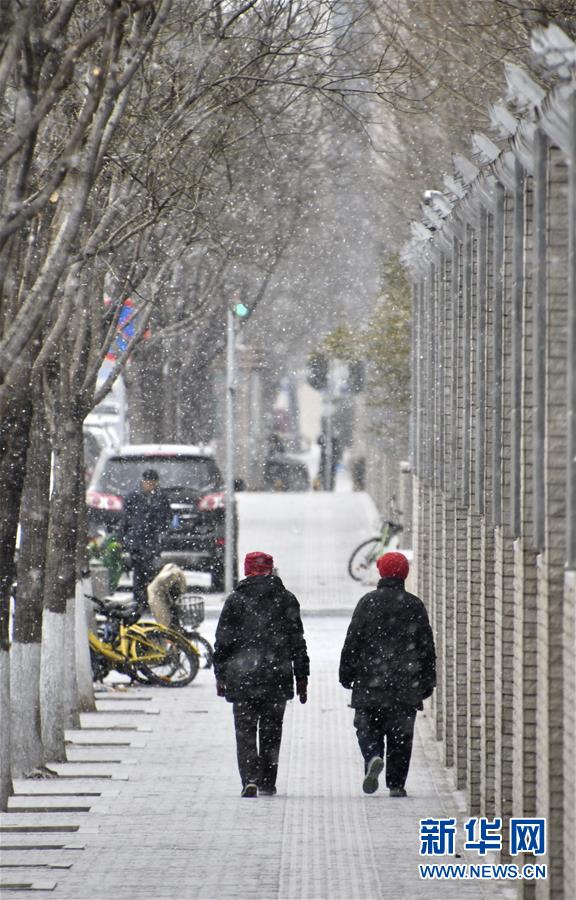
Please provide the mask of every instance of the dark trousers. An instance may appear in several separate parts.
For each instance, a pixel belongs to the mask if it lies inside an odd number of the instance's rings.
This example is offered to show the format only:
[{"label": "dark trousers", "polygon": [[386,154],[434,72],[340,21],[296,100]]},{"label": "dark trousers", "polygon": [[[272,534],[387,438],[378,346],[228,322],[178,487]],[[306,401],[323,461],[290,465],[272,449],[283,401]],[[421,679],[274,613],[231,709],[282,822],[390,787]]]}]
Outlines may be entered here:
[{"label": "dark trousers", "polygon": [[275,788],[282,731],[283,718],[286,705],[286,700],[254,699],[234,702],[233,707],[236,736],[238,765],[242,784],[255,783],[263,790]]},{"label": "dark trousers", "polygon": [[133,576],[133,596],[141,608],[147,607],[147,588],[158,572],[158,559],[155,555],[131,553],[131,561]]},{"label": "dark trousers", "polygon": [[365,772],[371,759],[376,756],[384,759],[384,747],[386,751],[386,784],[388,788],[403,788],[408,774],[411,757],[416,710],[411,706],[397,705],[392,707],[370,708],[356,708],[354,720],[359,745],[364,759]]}]

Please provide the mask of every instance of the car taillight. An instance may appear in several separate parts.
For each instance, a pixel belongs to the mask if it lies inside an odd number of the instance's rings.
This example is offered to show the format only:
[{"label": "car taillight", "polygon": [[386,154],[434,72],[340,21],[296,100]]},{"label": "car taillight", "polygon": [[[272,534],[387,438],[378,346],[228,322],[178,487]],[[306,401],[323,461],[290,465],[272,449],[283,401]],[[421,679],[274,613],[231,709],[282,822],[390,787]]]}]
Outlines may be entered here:
[{"label": "car taillight", "polygon": [[197,504],[199,510],[204,511],[208,511],[225,508],[225,492],[214,492],[200,497]]},{"label": "car taillight", "polygon": [[91,508],[114,511],[119,511],[123,509],[123,501],[121,497],[114,495],[106,494],[96,491],[88,491],[86,496],[87,504]]}]

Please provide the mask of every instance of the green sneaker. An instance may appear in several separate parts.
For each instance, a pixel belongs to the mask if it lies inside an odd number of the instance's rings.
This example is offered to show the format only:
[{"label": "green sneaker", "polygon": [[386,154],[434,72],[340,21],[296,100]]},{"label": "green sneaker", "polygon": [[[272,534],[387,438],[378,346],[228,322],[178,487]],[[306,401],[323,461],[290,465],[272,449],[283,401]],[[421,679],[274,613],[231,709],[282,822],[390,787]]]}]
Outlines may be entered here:
[{"label": "green sneaker", "polygon": [[241,793],[241,797],[257,797],[258,792],[257,785],[253,783],[247,783],[243,788]]},{"label": "green sneaker", "polygon": [[368,767],[362,786],[364,794],[372,794],[378,790],[379,782],[379,776],[384,767],[384,762],[382,758],[378,757],[373,757],[370,761]]}]

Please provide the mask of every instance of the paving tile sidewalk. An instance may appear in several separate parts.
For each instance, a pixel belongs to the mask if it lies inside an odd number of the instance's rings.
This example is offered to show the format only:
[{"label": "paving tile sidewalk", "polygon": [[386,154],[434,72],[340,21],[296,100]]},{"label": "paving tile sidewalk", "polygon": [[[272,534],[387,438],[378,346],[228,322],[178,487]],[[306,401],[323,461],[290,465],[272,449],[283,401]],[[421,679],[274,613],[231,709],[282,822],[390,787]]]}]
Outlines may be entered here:
[{"label": "paving tile sidewalk", "polygon": [[[124,750],[123,760],[113,768],[128,774],[128,781],[113,781],[114,792],[103,794],[89,813],[58,814],[60,820],[80,824],[73,840],[84,842],[84,850],[68,852],[73,866],[50,874],[57,883],[49,895],[60,900],[145,900],[201,900],[257,900],[338,900],[378,900],[474,898],[507,896],[495,887],[467,882],[421,882],[418,873],[418,819],[427,816],[463,816],[460,796],[453,791],[424,721],[419,724],[407,800],[392,800],[385,789],[369,797],[361,792],[362,770],[346,694],[337,683],[337,657],[347,624],[343,617],[314,617],[304,620],[313,664],[308,705],[288,705],[277,798],[242,799],[236,767],[231,707],[215,695],[212,673],[203,671],[191,686],[179,690],[155,689],[153,702],[160,715],[145,718],[150,731],[139,735],[144,747]],[[39,893],[16,891],[11,897],[32,897]]]},{"label": "paving tile sidewalk", "polygon": [[[514,892],[495,883],[421,881],[418,874],[420,817],[465,817],[461,796],[454,791],[425,718],[419,719],[406,800],[393,800],[384,788],[372,796],[362,795],[362,768],[346,692],[337,684],[338,659],[348,621],[347,615],[303,615],[312,665],[309,704],[290,703],[286,714],[277,797],[242,800],[236,764],[231,705],[216,696],[212,672],[201,671],[193,684],[180,690],[133,688],[119,699],[99,702],[99,706],[125,708],[126,714],[101,716],[115,730],[99,732],[88,747],[76,744],[69,757],[92,762],[66,764],[60,771],[78,775],[96,772],[107,777],[86,779],[82,792],[103,786],[98,800],[83,799],[88,811],[3,814],[2,823],[36,822],[42,827],[78,828],[73,832],[41,833],[26,839],[73,843],[77,849],[44,851],[56,862],[71,867],[40,872],[38,879],[55,900],[284,900],[450,900],[511,897]],[[303,609],[317,612],[318,567],[326,583],[321,591],[321,607],[351,609],[362,590],[351,589],[333,561],[344,557],[345,528],[346,504],[335,494],[336,508],[319,499],[323,531],[310,513],[306,536],[288,550],[280,568],[288,586],[298,589]],[[244,546],[268,549],[259,530],[257,504],[244,519]],[[267,515],[302,532],[297,520],[289,520],[289,496],[268,504]],[[12,898],[38,897],[43,891],[12,891]],[[203,630],[211,639],[216,619],[208,619]],[[478,857],[463,854],[459,862],[478,862]],[[140,708],[159,711],[155,716],[135,713]],[[325,523],[329,517],[341,526],[330,530]],[[273,552],[281,556],[285,546],[279,541]],[[140,730],[121,732],[123,724]]]}]

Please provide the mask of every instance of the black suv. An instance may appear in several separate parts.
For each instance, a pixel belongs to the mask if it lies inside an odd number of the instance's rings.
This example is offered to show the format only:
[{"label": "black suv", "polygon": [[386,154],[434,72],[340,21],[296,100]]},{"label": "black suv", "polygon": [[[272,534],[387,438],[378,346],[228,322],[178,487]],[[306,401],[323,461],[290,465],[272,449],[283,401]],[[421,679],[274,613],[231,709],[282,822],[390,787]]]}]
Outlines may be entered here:
[{"label": "black suv", "polygon": [[[124,497],[139,486],[142,473],[147,469],[155,469],[159,472],[160,489],[167,495],[174,515],[169,531],[163,540],[162,563],[173,562],[184,568],[211,572],[213,590],[224,591],[225,501],[222,477],[210,450],[201,446],[166,445],[130,445],[104,454],[98,462],[87,490],[88,520],[90,533],[101,527],[112,533],[117,529],[122,515]],[[236,539],[234,539],[234,578],[236,574]],[[237,534],[235,513],[233,533]]]}]

